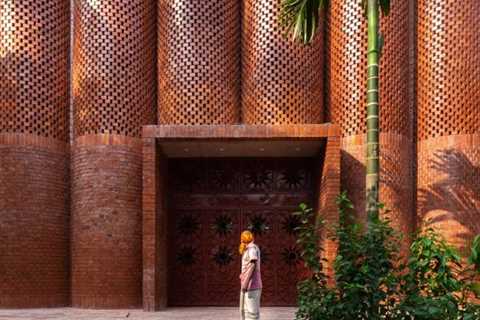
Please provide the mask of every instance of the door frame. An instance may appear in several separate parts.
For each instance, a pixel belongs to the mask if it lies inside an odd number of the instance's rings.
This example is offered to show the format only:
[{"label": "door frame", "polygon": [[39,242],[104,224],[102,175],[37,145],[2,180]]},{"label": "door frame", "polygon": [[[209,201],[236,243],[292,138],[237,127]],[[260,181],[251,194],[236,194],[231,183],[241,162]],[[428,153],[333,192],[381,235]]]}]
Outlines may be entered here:
[{"label": "door frame", "polygon": [[[169,125],[143,126],[143,192],[142,209],[143,231],[143,311],[157,311],[168,307],[168,264],[167,260],[168,252],[167,194],[168,158],[175,157],[222,156],[226,150],[225,156],[244,156],[247,152],[250,157],[262,157],[271,156],[288,157],[303,156],[308,153],[317,159],[320,173],[316,184],[317,192],[315,197],[317,216],[330,223],[338,221],[335,199],[340,191],[340,127],[329,123],[321,124],[286,125]],[[326,268],[327,273],[332,273],[332,264],[336,251],[336,244],[328,239],[328,235],[322,235],[323,246],[325,250],[325,257],[329,262]]]}]

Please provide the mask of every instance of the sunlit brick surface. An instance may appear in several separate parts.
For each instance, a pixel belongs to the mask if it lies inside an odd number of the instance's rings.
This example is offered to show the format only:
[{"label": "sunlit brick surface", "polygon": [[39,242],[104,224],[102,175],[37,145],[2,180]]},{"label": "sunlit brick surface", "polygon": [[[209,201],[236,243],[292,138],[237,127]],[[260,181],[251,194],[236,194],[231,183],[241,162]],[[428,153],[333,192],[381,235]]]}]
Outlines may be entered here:
[{"label": "sunlit brick surface", "polygon": [[418,111],[418,180],[417,211],[419,222],[425,224],[429,222],[451,242],[463,250],[473,235],[480,233],[479,215],[480,211],[480,40],[478,31],[480,27],[480,2],[475,0],[463,1],[420,0],[417,11],[418,17],[418,72],[417,89]]},{"label": "sunlit brick surface", "polygon": [[53,0],[29,0],[23,1],[3,0],[0,5],[0,132],[21,133],[31,134],[58,139],[66,141],[68,136],[67,116],[68,112],[68,83],[69,79],[68,64],[69,34],[69,1]]},{"label": "sunlit brick surface", "polygon": [[74,19],[73,76],[72,89],[74,105],[74,127],[76,136],[99,133],[121,134],[126,136],[139,137],[141,133],[141,125],[154,124],[156,116],[155,103],[155,0],[135,0],[122,2],[111,0],[75,0]]},{"label": "sunlit brick surface", "polygon": [[[381,163],[381,199],[392,212],[391,216],[397,229],[407,234],[412,230],[413,208],[413,145],[412,122],[413,96],[410,89],[413,84],[409,72],[411,47],[409,36],[411,17],[409,1],[394,0],[391,4],[391,14],[387,17],[382,17],[381,31],[385,39],[385,45],[382,52],[380,70],[380,117],[381,139],[380,149]],[[365,164],[366,146],[365,142],[366,124],[366,100],[367,34],[366,23],[360,3],[355,0],[331,1],[327,22],[327,44],[327,98],[330,120],[341,127],[343,136],[342,149],[342,189],[347,190],[355,205],[360,216],[365,218]]]},{"label": "sunlit brick surface", "polygon": [[240,96],[240,2],[236,0],[181,0],[177,1],[162,0],[158,2],[158,107],[159,124],[233,124],[239,122]]},{"label": "sunlit brick surface", "polygon": [[68,278],[68,149],[65,144],[68,139],[68,84],[69,78],[68,61],[69,39],[69,1],[51,0],[26,1],[2,0],[0,4],[0,307],[29,307],[64,306],[68,304],[69,285]]},{"label": "sunlit brick surface", "polygon": [[280,1],[274,0],[243,0],[242,41],[242,121],[248,124],[288,124],[323,123],[324,109],[323,97],[324,61],[323,24],[320,24],[319,34],[310,46],[294,43],[289,38],[285,37],[285,30],[279,24]]}]

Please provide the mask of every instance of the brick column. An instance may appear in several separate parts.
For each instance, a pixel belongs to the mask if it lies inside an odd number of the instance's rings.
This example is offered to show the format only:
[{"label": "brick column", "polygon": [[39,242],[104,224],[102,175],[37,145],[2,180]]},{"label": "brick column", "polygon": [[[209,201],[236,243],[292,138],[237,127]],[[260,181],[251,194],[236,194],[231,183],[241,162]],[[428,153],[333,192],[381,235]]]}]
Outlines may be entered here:
[{"label": "brick column", "polygon": [[418,109],[418,168],[417,217],[420,225],[430,224],[444,235],[448,241],[465,252],[472,237],[480,232],[480,37],[480,2],[476,0],[460,1],[420,0],[417,7],[418,23],[417,43],[418,55],[417,97]]},{"label": "brick column", "polygon": [[[394,1],[390,15],[382,18],[381,31],[385,38],[380,68],[380,132],[380,161],[381,165],[380,180],[380,200],[391,210],[390,217],[396,229],[407,236],[412,231],[414,214],[413,205],[414,194],[413,169],[413,139],[411,110],[413,106],[412,83],[409,73],[410,57],[412,48],[409,33],[411,29],[411,6],[409,1]],[[357,0],[340,0],[331,2],[327,22],[327,48],[327,99],[328,111],[331,122],[340,126],[342,133],[342,188],[347,191],[361,220],[366,220],[365,205],[366,107],[366,74],[367,30],[363,11]],[[408,241],[405,241],[404,251],[408,249]]]},{"label": "brick column", "polygon": [[74,41],[73,64],[74,139],[72,153],[72,301],[73,307],[112,308],[140,307],[142,303],[142,146],[141,134],[142,126],[155,123],[156,115],[156,67],[156,22],[156,0],[103,1],[77,0],[74,7]]},{"label": "brick column", "polygon": [[168,266],[167,261],[167,213],[166,200],[167,194],[166,185],[168,160],[157,147],[154,138],[145,138],[143,146],[143,309],[146,311],[157,311],[167,306],[167,287],[168,279],[167,270]]},{"label": "brick column", "polygon": [[323,229],[321,246],[324,248],[324,256],[328,261],[326,267],[326,273],[333,277],[334,273],[333,268],[333,263],[336,256],[337,248],[336,242],[329,239],[332,235],[330,232],[332,226],[338,223],[338,211],[336,203],[336,198],[340,193],[340,135],[340,130],[336,127],[332,135],[327,138],[323,160],[323,166],[320,176],[319,186],[318,211],[318,218],[324,220],[327,228]]},{"label": "brick column", "polygon": [[68,98],[69,10],[69,2],[61,0],[34,0],[14,1],[1,1],[0,8],[0,308],[60,307],[69,305],[69,193]]}]

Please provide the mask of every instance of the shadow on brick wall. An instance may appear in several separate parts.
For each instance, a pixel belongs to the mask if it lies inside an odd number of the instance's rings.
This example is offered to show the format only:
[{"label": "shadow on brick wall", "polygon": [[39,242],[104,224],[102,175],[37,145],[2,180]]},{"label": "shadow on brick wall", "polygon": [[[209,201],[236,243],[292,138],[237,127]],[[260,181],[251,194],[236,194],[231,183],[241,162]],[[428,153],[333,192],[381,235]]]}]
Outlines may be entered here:
[{"label": "shadow on brick wall", "polygon": [[444,149],[436,152],[428,162],[429,177],[433,182],[429,184],[427,188],[418,188],[418,220],[425,221],[430,225],[442,225],[442,229],[446,230],[446,236],[449,241],[454,241],[460,250],[464,251],[469,240],[476,234],[480,232],[480,166],[472,162],[465,153],[452,149]]}]

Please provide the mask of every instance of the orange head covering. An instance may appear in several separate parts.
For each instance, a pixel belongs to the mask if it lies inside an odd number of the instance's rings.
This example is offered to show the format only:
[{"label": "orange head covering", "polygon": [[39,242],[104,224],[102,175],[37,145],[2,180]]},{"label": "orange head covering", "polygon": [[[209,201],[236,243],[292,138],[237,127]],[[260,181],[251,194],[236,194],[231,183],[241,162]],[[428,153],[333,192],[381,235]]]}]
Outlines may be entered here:
[{"label": "orange head covering", "polygon": [[240,255],[243,255],[244,251],[245,253],[246,248],[249,243],[253,242],[254,238],[253,233],[247,230],[241,233],[241,242],[239,247],[239,251]]}]

